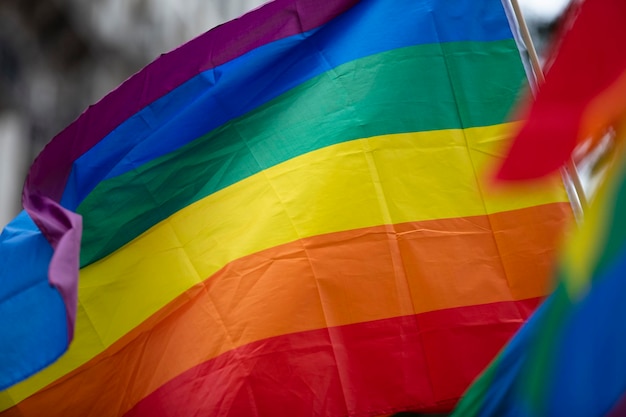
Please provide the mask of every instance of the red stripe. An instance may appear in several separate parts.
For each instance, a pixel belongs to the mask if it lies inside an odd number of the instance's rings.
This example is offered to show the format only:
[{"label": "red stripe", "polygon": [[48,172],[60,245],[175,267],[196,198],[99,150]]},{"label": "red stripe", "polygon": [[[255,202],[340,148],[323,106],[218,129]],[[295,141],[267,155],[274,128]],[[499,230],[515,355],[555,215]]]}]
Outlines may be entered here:
[{"label": "red stripe", "polygon": [[[159,387],[188,370],[235,349],[277,337],[329,327],[338,328],[358,323],[383,323],[386,319],[430,312],[448,310],[468,306],[529,299],[544,295],[553,256],[552,251],[567,218],[568,204],[558,203],[486,216],[435,220],[351,230],[316,236],[270,248],[233,261],[206,280],[181,294],[107,348],[76,369],[56,369],[58,379],[0,415],[5,416],[38,416],[43,409],[47,416],[63,417],[91,412],[99,417],[122,415]],[[480,310],[482,322],[499,320],[499,309],[467,307],[466,313]],[[504,318],[517,320],[518,316],[505,313]],[[529,311],[525,310],[518,317],[526,317]]]},{"label": "red stripe", "polygon": [[[626,3],[622,0],[590,0],[572,3],[577,7],[569,16],[562,28],[561,39],[554,45],[556,54],[547,67],[546,78],[529,110],[526,121],[514,142],[508,155],[498,173],[498,177],[505,180],[516,180],[542,177],[556,170],[568,161],[579,140],[588,139],[591,134],[604,135],[602,131],[593,132],[588,129],[605,129],[609,123],[619,123],[619,119],[626,107],[626,82],[620,79],[626,72],[626,54],[621,53],[626,35]],[[588,115],[593,120],[585,120]]]},{"label": "red stripe", "polygon": [[[418,410],[432,412],[450,411],[467,386],[512,335],[538,303],[538,298],[516,302],[506,302],[458,308],[279,336],[242,346],[192,368],[165,384],[141,401],[125,415],[129,417],[142,416],[343,416],[347,415],[372,416],[404,410]],[[499,322],[493,322],[493,317],[500,317]]]}]

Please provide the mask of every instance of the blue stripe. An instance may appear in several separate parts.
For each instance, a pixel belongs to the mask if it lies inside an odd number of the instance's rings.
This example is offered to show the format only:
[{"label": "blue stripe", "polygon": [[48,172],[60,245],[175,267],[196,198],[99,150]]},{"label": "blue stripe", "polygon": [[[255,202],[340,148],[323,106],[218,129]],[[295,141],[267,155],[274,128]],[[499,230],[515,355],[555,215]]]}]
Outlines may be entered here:
[{"label": "blue stripe", "polygon": [[[558,334],[546,335],[553,340],[546,339],[542,329],[553,314],[556,297],[567,297],[563,284],[544,302],[504,349],[496,365],[486,371],[491,374],[490,385],[486,387],[477,415],[481,417],[529,417],[535,415],[584,417],[606,415],[626,392],[626,334],[622,327],[626,320],[626,304],[623,299],[626,291],[626,249],[622,249],[621,253],[607,269],[605,274],[594,278],[593,287],[585,297],[571,307],[565,314],[563,326],[557,329]],[[536,358],[533,349],[540,344],[552,344],[549,365],[539,377],[549,382],[542,402],[536,405],[539,409],[532,407],[527,396],[539,385],[532,379],[540,374],[527,372]]]},{"label": "blue stripe", "polygon": [[171,151],[275,98],[290,89],[335,67],[360,58],[398,48],[429,43],[467,41],[494,41],[513,38],[500,0],[461,0],[457,1],[443,0],[418,1],[412,0],[367,0],[360,3],[344,14],[320,28],[265,45],[221,66],[201,73],[131,117],[75,162],[61,203],[73,210],[101,180],[118,176]]},{"label": "blue stripe", "polygon": [[24,210],[5,228],[0,236],[0,314],[0,391],[47,366],[59,357],[67,349],[67,319],[65,305],[58,291],[48,283],[48,267],[53,250]]},{"label": "blue stripe", "polygon": [[552,415],[583,416],[604,415],[610,410],[626,391],[626,332],[623,327],[626,322],[626,303],[623,298],[626,293],[626,248],[622,248],[612,264],[606,266],[603,275],[594,277],[593,288],[574,310],[568,318],[564,328],[562,338],[558,340],[559,345],[553,369],[549,370],[553,384],[550,389],[548,412]]},{"label": "blue stripe", "polygon": [[524,395],[521,383],[530,359],[530,351],[529,347],[536,343],[545,319],[551,312],[555,299],[554,295],[544,301],[510,341],[505,346],[495,362],[487,368],[485,378],[489,383],[480,399],[481,403],[477,405],[476,417],[529,417],[533,415],[530,405]]}]

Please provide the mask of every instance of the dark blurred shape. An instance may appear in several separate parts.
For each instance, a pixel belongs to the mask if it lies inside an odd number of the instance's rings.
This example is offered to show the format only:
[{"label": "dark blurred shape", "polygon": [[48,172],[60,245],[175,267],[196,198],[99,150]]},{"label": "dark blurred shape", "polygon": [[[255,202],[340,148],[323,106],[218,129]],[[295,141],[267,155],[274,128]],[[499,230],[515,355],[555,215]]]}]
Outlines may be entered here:
[{"label": "dark blurred shape", "polygon": [[15,84],[19,77],[21,62],[20,64],[19,55],[13,45],[5,41],[0,37],[0,112],[1,112],[8,108],[12,107],[12,101],[13,94],[10,87]]},{"label": "dark blurred shape", "polygon": [[73,26],[69,9],[48,0],[18,0],[17,7],[23,20],[35,34],[39,44],[48,59],[54,64],[59,66],[63,69],[77,65],[89,55],[89,43],[80,36]]},{"label": "dark blurred shape", "polygon": [[[61,3],[48,0],[5,0],[0,3],[0,111],[13,110],[24,116],[28,122],[30,158],[34,156],[47,141],[80,112],[80,106],[67,99],[67,92],[73,89],[84,92],[77,74],[92,61],[91,50],[88,38],[82,35],[75,29],[68,3]],[[66,83],[71,87],[63,92],[58,89]]]}]

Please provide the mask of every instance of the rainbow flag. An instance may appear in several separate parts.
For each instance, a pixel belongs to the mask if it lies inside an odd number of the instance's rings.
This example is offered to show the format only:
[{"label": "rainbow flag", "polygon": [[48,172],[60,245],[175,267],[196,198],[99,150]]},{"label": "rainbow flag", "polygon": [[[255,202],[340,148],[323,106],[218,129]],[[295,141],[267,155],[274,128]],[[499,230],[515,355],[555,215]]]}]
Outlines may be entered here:
[{"label": "rainbow flag", "polygon": [[626,34],[626,2],[619,0],[586,0],[573,2],[563,24],[546,65],[545,83],[540,88],[525,118],[525,122],[518,135],[520,139],[513,142],[511,150],[498,173],[498,177],[505,180],[539,178],[558,169],[567,163],[576,147],[593,138],[600,140],[608,127],[619,123],[626,111],[626,54],[620,53]]},{"label": "rainbow flag", "polygon": [[567,244],[558,272],[559,286],[468,391],[455,412],[455,416],[531,417],[552,416],[622,416],[626,411],[626,403],[622,399],[626,393],[626,334],[621,328],[626,318],[626,304],[622,301],[626,286],[626,225],[622,215],[626,209],[626,158],[622,149],[586,215],[583,226]]},{"label": "rainbow flag", "polygon": [[[24,191],[24,211],[2,234],[2,282],[10,280],[16,287],[0,290],[0,308],[14,319],[0,323],[0,351],[11,348],[11,360],[0,359],[0,416],[63,416],[272,415],[376,416],[404,410],[449,411],[466,387],[545,297],[556,244],[572,213],[559,177],[544,187],[492,192],[485,181],[489,167],[499,160],[514,123],[506,118],[526,78],[503,5],[497,0],[278,0],[208,32],[149,65],[93,107],[51,141],[32,165]],[[50,366],[19,383],[12,384],[52,362],[74,336],[67,352]]]},{"label": "rainbow flag", "polygon": [[[516,136],[500,172],[503,179],[524,179],[541,177],[563,165],[579,142],[603,136],[609,126],[616,128],[610,165],[580,227],[566,243],[556,270],[557,288],[468,390],[453,415],[460,417],[541,417],[546,416],[593,417],[626,415],[626,333],[622,328],[626,319],[626,304],[623,296],[626,290],[626,157],[624,145],[626,106],[626,58],[615,49],[625,35],[626,3],[615,0],[586,0],[575,7],[565,24],[543,86],[529,112],[529,118]],[[564,93],[566,85],[572,92]]]}]

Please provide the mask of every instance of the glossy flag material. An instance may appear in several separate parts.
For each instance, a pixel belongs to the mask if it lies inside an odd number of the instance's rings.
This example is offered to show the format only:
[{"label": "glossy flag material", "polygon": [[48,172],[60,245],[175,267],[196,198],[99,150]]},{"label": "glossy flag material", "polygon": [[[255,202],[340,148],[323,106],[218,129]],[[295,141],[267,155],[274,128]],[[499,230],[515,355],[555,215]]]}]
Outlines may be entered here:
[{"label": "glossy flag material", "polygon": [[487,170],[498,160],[515,123],[506,118],[525,81],[524,69],[501,2],[495,0],[357,1],[278,0],[231,22],[226,23],[155,61],[93,107],[51,141],[33,164],[24,191],[25,212],[6,228],[1,239],[3,283],[0,306],[11,320],[2,321],[0,348],[12,354],[1,362],[0,380],[4,388],[46,365],[63,351],[74,332],[70,348],[56,363],[0,393],[1,416],[64,416],[273,415],[375,416],[404,410],[449,411],[465,388],[530,314],[549,289],[548,278],[557,241],[572,212],[559,178],[544,187],[495,193],[486,187]]}]

